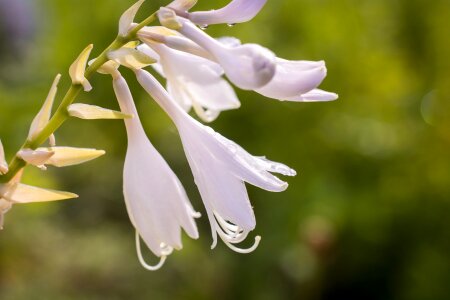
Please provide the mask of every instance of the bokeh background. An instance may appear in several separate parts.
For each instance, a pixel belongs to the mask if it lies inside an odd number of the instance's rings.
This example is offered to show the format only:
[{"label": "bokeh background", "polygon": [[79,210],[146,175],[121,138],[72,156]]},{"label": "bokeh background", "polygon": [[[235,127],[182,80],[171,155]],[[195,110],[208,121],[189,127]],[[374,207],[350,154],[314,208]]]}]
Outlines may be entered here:
[{"label": "bokeh background", "polygon": [[[209,27],[207,32],[214,36],[233,35],[245,42],[256,42],[272,49],[281,57],[291,59],[326,60],[329,76],[321,87],[339,93],[341,100],[331,103],[304,104],[278,102],[250,92],[238,91],[243,108],[222,114],[212,127],[253,153],[286,163],[299,171],[298,177],[288,179],[291,188],[280,195],[248,187],[258,222],[255,233],[263,236],[261,246],[251,255],[235,254],[222,243],[211,251],[209,226],[205,216],[198,221],[202,237],[197,242],[184,237],[184,250],[172,255],[163,269],[154,273],[143,270],[136,259],[133,230],[127,216],[121,192],[123,160],[127,143],[122,121],[92,121],[70,120],[57,133],[58,144],[105,149],[108,155],[87,164],[65,169],[42,171],[28,167],[23,180],[29,184],[68,190],[80,194],[80,199],[57,203],[16,206],[7,214],[5,228],[0,234],[0,300],[40,299],[302,299],[307,300],[330,299],[438,300],[450,298],[450,2],[446,0],[270,0],[261,14],[251,22],[230,27],[223,25]],[[72,61],[87,44],[94,43],[94,56],[115,37],[119,15],[134,2],[130,0],[0,0],[0,134],[9,159],[26,137],[30,122],[44,100],[54,76],[59,72],[63,74],[59,97],[69,84],[67,70]],[[149,137],[182,180],[196,209],[205,213],[173,124],[136,84],[132,74],[124,70],[132,89]],[[94,91],[80,96],[79,101],[117,109],[109,78],[100,74],[92,80]],[[143,18],[167,1],[157,0],[146,3],[139,17]],[[227,1],[199,0],[198,9],[221,8]]]}]

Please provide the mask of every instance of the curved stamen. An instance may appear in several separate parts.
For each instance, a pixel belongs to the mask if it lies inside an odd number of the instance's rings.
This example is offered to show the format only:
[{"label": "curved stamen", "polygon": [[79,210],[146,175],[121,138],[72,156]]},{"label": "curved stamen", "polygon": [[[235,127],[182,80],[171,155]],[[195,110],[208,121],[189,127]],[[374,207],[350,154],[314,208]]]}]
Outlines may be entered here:
[{"label": "curved stamen", "polygon": [[161,256],[160,261],[157,265],[153,266],[147,264],[144,259],[142,255],[141,249],[140,236],[138,232],[136,230],[136,248],[137,254],[139,261],[141,264],[146,270],[153,271],[159,270],[164,264],[167,257],[166,255]]},{"label": "curved stamen", "polygon": [[229,248],[238,253],[245,254],[247,254],[253,252],[258,246],[260,242],[261,238],[260,236],[257,236],[256,235],[254,245],[249,248],[245,249],[234,246],[231,242],[226,239],[226,237],[222,236],[222,234],[219,230],[218,233],[220,237],[221,237],[224,242]]},{"label": "curved stamen", "polygon": [[235,243],[239,243],[246,239],[246,236],[247,238],[249,232],[242,229],[238,226],[224,219],[219,215],[216,213],[214,213],[215,220],[216,226],[216,230],[217,232],[217,227],[221,230],[223,234],[229,242],[235,244]]}]

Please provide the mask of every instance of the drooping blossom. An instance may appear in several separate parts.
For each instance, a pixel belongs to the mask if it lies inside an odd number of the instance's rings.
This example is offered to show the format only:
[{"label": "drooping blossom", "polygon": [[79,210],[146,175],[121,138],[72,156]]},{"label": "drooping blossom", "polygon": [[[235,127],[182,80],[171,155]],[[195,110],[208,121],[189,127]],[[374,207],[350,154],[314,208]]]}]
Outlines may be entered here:
[{"label": "drooping blossom", "polygon": [[[198,239],[198,232],[193,218],[200,216],[193,209],[187,197],[185,190],[176,176],[166,162],[149,141],[142,126],[128,86],[125,80],[116,70],[113,74],[113,86],[120,106],[123,113],[134,116],[134,118],[126,119],[125,123],[128,137],[128,145],[124,168],[123,181],[124,196],[130,220],[136,229],[137,249],[140,262],[148,269],[153,270],[160,268],[169,254],[175,249],[179,250],[182,248],[181,229],[184,229],[191,238]],[[162,260],[155,266],[149,266],[144,262],[139,245],[139,235],[152,252]]]},{"label": "drooping blossom", "polygon": [[[170,9],[162,8],[159,15],[162,23],[169,22],[168,26],[179,25],[172,27],[197,44],[210,54],[206,58],[210,57],[222,67],[230,81],[242,89],[253,90],[267,97],[281,100],[302,102],[306,100],[311,101],[329,101],[337,99],[337,94],[315,92],[316,99],[312,99],[307,94],[318,87],[326,76],[327,72],[324,61],[291,61],[279,58],[262,46],[254,44],[241,44],[237,39],[231,38],[218,40],[211,37],[187,19],[175,15]],[[145,42],[145,30],[142,35]],[[190,46],[187,51],[196,48]],[[197,55],[202,53],[196,51]]]},{"label": "drooping blossom", "polygon": [[248,249],[242,249],[235,246],[246,238],[249,232],[254,229],[256,224],[254,215],[245,186],[245,181],[266,190],[276,192],[284,191],[288,185],[269,172],[273,172],[291,176],[296,175],[295,171],[284,165],[270,161],[262,157],[253,156],[235,143],[222,136],[209,127],[203,125],[191,117],[175,102],[154,77],[144,70],[135,70],[138,81],[153,98],[168,114],[174,122],[180,134],[184,149],[208,214],[213,236],[213,248],[216,244],[217,234],[233,250],[244,253],[250,252],[256,248],[260,238],[256,237],[255,245]]}]

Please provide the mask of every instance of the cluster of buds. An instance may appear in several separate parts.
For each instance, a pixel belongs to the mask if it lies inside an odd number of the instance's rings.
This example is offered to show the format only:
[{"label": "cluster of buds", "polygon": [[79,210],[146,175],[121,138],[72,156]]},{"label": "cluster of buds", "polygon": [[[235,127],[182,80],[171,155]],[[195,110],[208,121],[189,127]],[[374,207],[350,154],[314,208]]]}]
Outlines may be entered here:
[{"label": "cluster of buds", "polygon": [[[191,12],[196,0],[176,0],[156,12],[160,26],[144,26],[134,23],[134,17],[145,0],[140,0],[123,14],[119,23],[119,38],[125,41],[121,46],[106,52],[107,59],[98,66],[97,72],[112,75],[113,88],[120,106],[120,112],[85,104],[72,104],[66,108],[69,116],[85,119],[124,119],[128,138],[128,145],[124,167],[123,184],[124,196],[130,220],[136,230],[136,241],[139,260],[146,269],[155,270],[161,267],[169,254],[182,248],[181,236],[183,230],[194,240],[199,236],[195,221],[200,215],[193,208],[180,181],[163,158],[151,143],[143,129],[130,89],[119,71],[121,66],[131,69],[142,87],[170,117],[178,130],[184,150],[205,207],[211,227],[214,248],[219,237],[230,249],[240,253],[249,253],[258,247],[260,236],[256,236],[254,244],[249,248],[238,247],[256,227],[255,217],[248,195],[245,182],[271,192],[283,192],[289,185],[271,173],[293,176],[297,173],[285,165],[252,155],[241,147],[204,124],[214,121],[222,111],[237,109],[241,104],[230,82],[238,88],[254,91],[266,97],[283,101],[304,102],[337,100],[336,94],[317,89],[326,76],[326,68],[323,61],[290,61],[279,58],[271,51],[257,44],[242,44],[238,39],[230,37],[212,38],[203,29],[212,24],[234,24],[249,21],[261,10],[267,0],[234,0],[220,10]],[[54,136],[50,135],[48,148],[23,149],[16,155],[27,163],[43,168],[47,165],[64,166],[85,162],[102,155],[104,151],[56,147]],[[0,219],[12,204],[72,198],[74,194],[37,189],[20,184],[18,175],[0,188]],[[88,61],[92,46],[88,46],[69,69],[72,82],[89,92],[92,88],[86,77],[86,64],[94,65],[99,58]],[[32,124],[30,138],[41,132],[48,122],[58,80],[58,76],[42,109]],[[161,261],[155,266],[148,265],[143,259],[140,246],[140,238]],[[149,65],[165,79],[166,88],[146,69]],[[8,172],[7,163],[0,161],[0,173]],[[202,122],[196,120],[188,113],[192,108]]]}]

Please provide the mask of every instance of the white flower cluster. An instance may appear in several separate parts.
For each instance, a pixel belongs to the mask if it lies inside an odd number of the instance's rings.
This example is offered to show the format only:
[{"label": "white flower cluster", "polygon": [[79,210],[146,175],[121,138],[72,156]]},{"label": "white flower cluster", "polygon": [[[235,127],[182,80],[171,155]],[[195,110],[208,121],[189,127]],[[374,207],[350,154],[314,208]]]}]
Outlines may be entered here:
[{"label": "white flower cluster", "polygon": [[[219,10],[190,12],[197,0],[177,0],[158,10],[157,15],[161,26],[143,27],[132,22],[144,0],[140,0],[123,14],[119,23],[119,37],[127,38],[136,27],[136,40],[106,54],[109,60],[99,68],[98,72],[112,75],[114,89],[122,112],[117,112],[85,104],[73,104],[67,109],[70,116],[86,119],[124,119],[128,137],[128,145],[123,174],[124,195],[129,216],[135,229],[138,257],[144,267],[152,271],[160,268],[169,254],[182,248],[181,233],[182,229],[194,240],[199,236],[195,222],[200,215],[193,208],[180,181],[146,136],[128,85],[118,70],[121,65],[134,71],[138,82],[172,119],[179,132],[185,153],[204,204],[211,227],[213,240],[212,249],[217,245],[217,236],[230,248],[239,253],[249,253],[259,245],[260,237],[256,235],[254,245],[246,250],[236,245],[243,242],[256,225],[255,217],[248,195],[245,182],[271,192],[283,192],[289,185],[272,174],[276,173],[288,176],[295,176],[296,172],[285,165],[252,155],[238,145],[187,114],[192,108],[203,122],[213,122],[222,111],[240,108],[240,102],[231,84],[245,90],[252,90],[264,96],[278,100],[300,102],[329,101],[337,99],[337,95],[317,89],[327,74],[324,61],[290,61],[279,58],[271,51],[257,44],[243,44],[233,37],[212,38],[202,29],[209,25],[225,23],[232,24],[249,21],[261,10],[267,0],[234,0]],[[73,148],[56,147],[51,136],[51,148],[27,149],[19,153],[21,159],[28,163],[44,168],[45,164],[60,166],[84,162],[104,153],[91,149],[79,149],[74,152]],[[0,185],[0,226],[3,219],[3,214],[15,203],[27,203],[25,195],[37,192],[19,184],[19,176],[5,185]],[[70,68],[72,82],[88,91],[93,89],[85,76],[85,69],[92,46],[88,46]],[[48,100],[32,126],[30,137],[39,134],[48,121],[52,100]],[[147,265],[142,257],[140,246],[141,237],[152,252],[161,259],[156,266]],[[69,198],[72,194],[60,194],[54,191],[47,191],[41,201]],[[166,79],[166,89],[147,71],[143,69],[149,65]],[[2,159],[0,163],[0,172],[6,173],[8,166]],[[48,99],[55,98],[57,79]],[[25,192],[16,193],[17,186]]]},{"label": "white flower cluster", "polygon": [[[216,119],[222,111],[240,108],[240,102],[228,80],[236,86],[245,90],[253,90],[267,97],[281,100],[301,102],[336,100],[338,95],[316,89],[326,76],[326,68],[323,61],[290,61],[279,58],[271,51],[257,44],[243,44],[235,38],[228,37],[216,39],[209,36],[201,27],[223,23],[233,24],[247,21],[253,18],[265,4],[267,0],[235,0],[219,10],[190,12],[196,1],[176,0],[166,7],[159,8],[158,17],[162,26],[145,27],[138,31],[138,38],[142,43],[134,49],[121,49],[108,54],[112,60],[134,70],[139,83],[172,119],[178,130],[190,166],[207,212],[212,231],[213,240],[212,249],[217,245],[217,235],[232,249],[241,253],[252,252],[257,246],[261,237],[255,237],[255,244],[249,249],[238,248],[236,244],[241,243],[255,227],[256,221],[246,189],[245,182],[272,192],[283,192],[289,185],[270,173],[294,176],[297,172],[284,165],[251,155],[238,145],[191,117],[188,113],[192,107],[201,120],[210,122]],[[198,233],[193,219],[200,216],[194,211],[179,180],[145,135],[127,84],[116,68],[108,68],[113,77],[114,88],[123,113],[136,116],[125,121],[128,135],[128,148],[124,170],[124,193],[130,218],[137,231],[137,243],[140,236],[153,253],[161,258],[161,263],[154,267],[144,264],[138,247],[139,258],[146,267],[153,270],[161,266],[167,256],[175,249],[181,249],[181,227],[192,238],[198,238]],[[132,20],[143,1],[139,1],[121,18],[120,33],[124,36],[134,25]],[[152,68],[166,79],[166,89],[148,72],[142,69],[145,64],[137,57],[143,53],[153,60]]]}]

